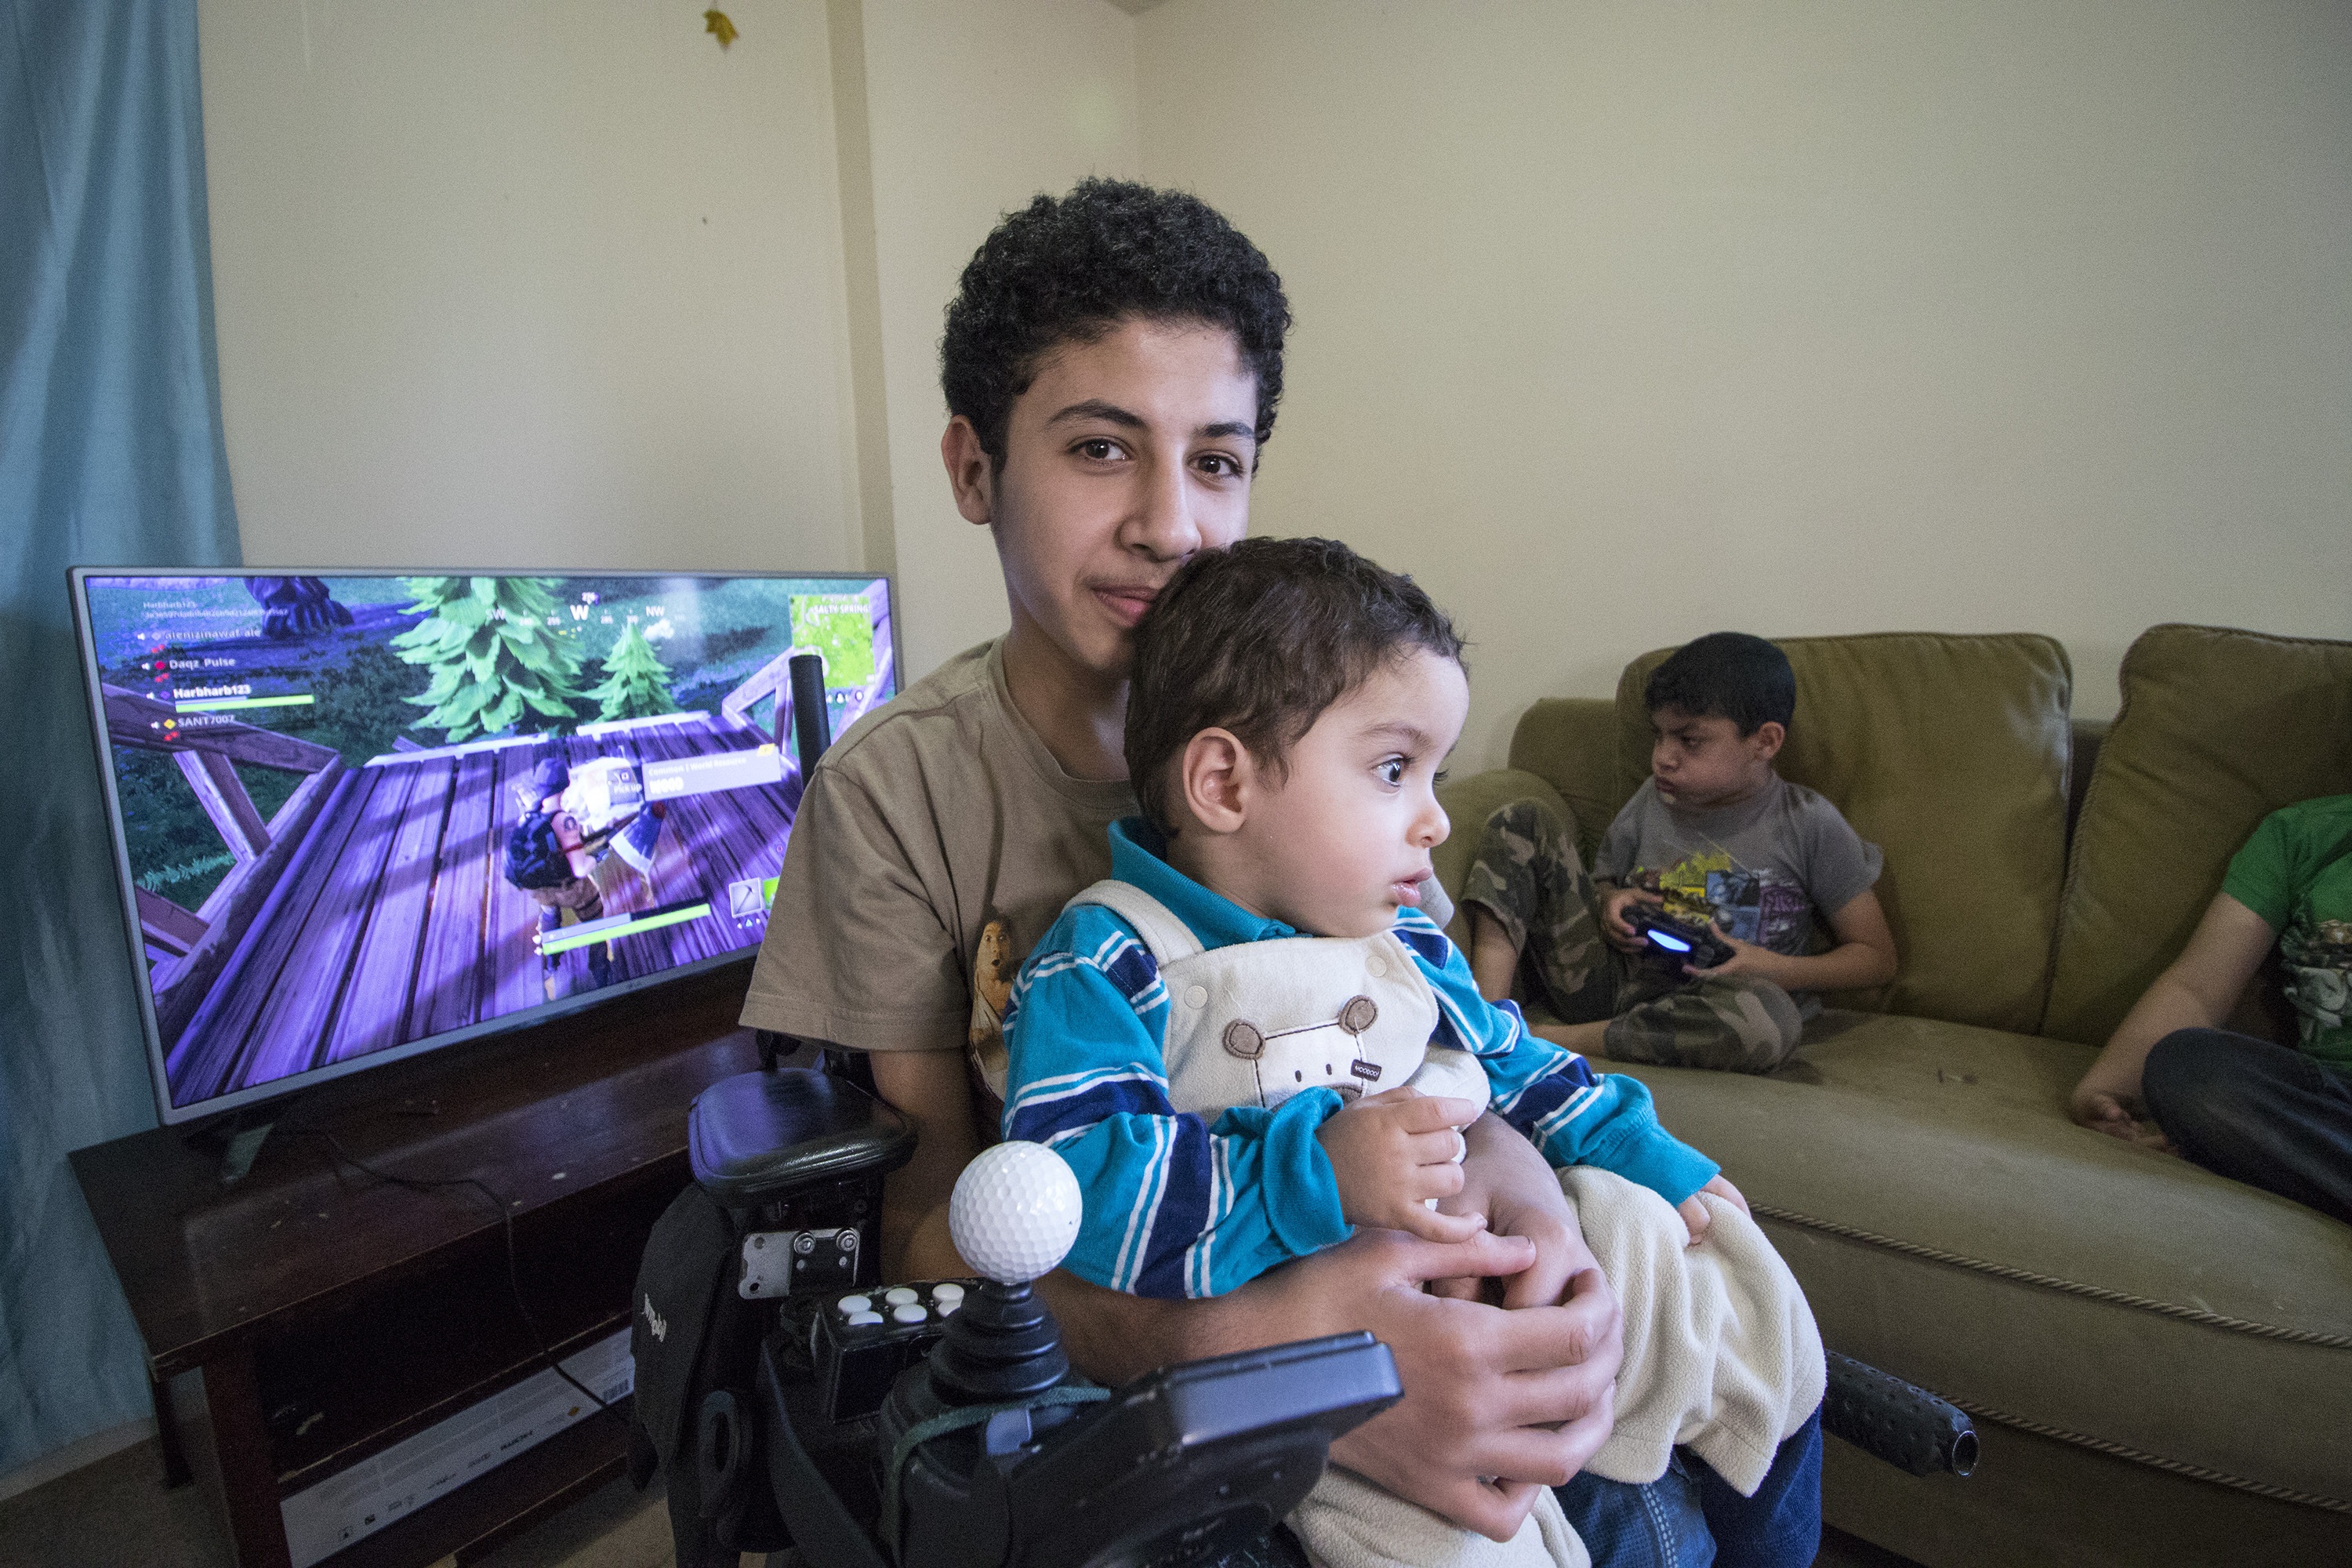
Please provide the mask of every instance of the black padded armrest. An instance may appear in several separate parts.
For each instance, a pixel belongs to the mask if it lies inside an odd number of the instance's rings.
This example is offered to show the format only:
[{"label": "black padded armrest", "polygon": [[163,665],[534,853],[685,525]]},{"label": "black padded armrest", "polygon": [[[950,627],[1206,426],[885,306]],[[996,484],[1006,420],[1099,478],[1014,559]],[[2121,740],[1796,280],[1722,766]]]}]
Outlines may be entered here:
[{"label": "black padded armrest", "polygon": [[805,1187],[866,1176],[878,1176],[907,1163],[918,1141],[914,1128],[894,1109],[841,1079],[812,1069],[785,1068],[773,1072],[749,1072],[721,1079],[698,1095],[689,1115],[689,1154],[695,1180],[724,1206],[734,1209],[756,1206]]}]

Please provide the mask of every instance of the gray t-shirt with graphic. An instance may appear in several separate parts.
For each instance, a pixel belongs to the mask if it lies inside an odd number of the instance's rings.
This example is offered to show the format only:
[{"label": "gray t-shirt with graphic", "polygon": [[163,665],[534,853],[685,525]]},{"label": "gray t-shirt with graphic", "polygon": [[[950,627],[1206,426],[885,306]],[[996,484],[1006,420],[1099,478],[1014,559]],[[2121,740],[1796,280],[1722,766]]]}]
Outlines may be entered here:
[{"label": "gray t-shirt with graphic", "polygon": [[1821,795],[1776,776],[1756,795],[1729,806],[1703,811],[1670,807],[1658,795],[1654,780],[1646,780],[1612,822],[1595,856],[1594,877],[1615,884],[1646,886],[1665,895],[1669,916],[1703,922],[1709,910],[1729,934],[1789,956],[1801,956],[1809,951],[1813,916],[1827,919],[1876,882],[1884,864],[1880,847],[1860,838],[1835,806]]}]

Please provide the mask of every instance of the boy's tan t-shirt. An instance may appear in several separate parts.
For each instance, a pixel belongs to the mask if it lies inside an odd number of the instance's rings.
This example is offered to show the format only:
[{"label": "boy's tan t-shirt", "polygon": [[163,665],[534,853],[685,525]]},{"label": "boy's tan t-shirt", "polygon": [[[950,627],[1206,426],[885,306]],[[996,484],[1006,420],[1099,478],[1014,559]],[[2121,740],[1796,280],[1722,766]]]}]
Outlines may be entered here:
[{"label": "boy's tan t-shirt", "polygon": [[[1138,809],[1128,783],[1080,780],[1066,773],[1009,698],[997,640],[961,653],[849,730],[821,758],[801,803],[741,1016],[744,1025],[866,1051],[968,1049],[977,1081],[1001,1104],[1006,1070],[1001,1021],[1018,967],[1076,892],[1110,875],[1108,825]],[[1423,907],[1441,926],[1452,918],[1452,902],[1433,878]]]},{"label": "boy's tan t-shirt", "polygon": [[969,1047],[983,1084],[1001,1096],[1004,1072],[1000,1018],[1016,969],[1074,893],[1109,874],[1108,824],[1137,808],[1127,783],[1080,780],[1066,773],[1009,699],[997,641],[961,653],[843,734],[814,769],[793,826],[770,921],[741,1015],[744,1025],[869,1051]]}]

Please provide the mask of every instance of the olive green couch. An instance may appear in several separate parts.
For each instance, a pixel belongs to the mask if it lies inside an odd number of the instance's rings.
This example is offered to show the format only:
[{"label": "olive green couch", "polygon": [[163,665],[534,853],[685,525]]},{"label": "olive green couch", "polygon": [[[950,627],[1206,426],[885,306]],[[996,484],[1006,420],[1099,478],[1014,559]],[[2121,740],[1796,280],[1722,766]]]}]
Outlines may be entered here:
[{"label": "olive green couch", "polygon": [[[1975,1477],[1916,1479],[1832,1441],[1825,1467],[1825,1511],[1832,1524],[1927,1564],[2352,1564],[2352,1229],[2301,1206],[2072,1124],[2065,1101],[2099,1045],[2189,934],[2235,847],[2271,808],[2352,788],[2352,646],[2170,625],[2146,633],[2126,657],[2122,709],[2111,728],[2070,721],[2071,669],[2062,647],[2045,637],[1907,634],[1787,639],[1799,700],[1781,772],[1827,795],[1886,857],[1878,891],[1897,939],[1901,969],[1883,991],[1836,996],[1788,1065],[1763,1078],[1636,1066],[1671,1130],[1723,1162],[1806,1288],[1828,1344],[1950,1396],[1976,1416],[1984,1456]],[[1510,799],[1537,795],[1571,816],[1585,856],[1647,771],[1649,732],[1639,694],[1662,649],[1629,665],[1615,700],[1540,700],[1518,722],[1507,767],[1445,786],[1454,835],[1440,852],[1440,876],[1454,888],[1487,814]],[[2276,1033],[2276,1018],[2250,1005],[2240,1026]]]}]

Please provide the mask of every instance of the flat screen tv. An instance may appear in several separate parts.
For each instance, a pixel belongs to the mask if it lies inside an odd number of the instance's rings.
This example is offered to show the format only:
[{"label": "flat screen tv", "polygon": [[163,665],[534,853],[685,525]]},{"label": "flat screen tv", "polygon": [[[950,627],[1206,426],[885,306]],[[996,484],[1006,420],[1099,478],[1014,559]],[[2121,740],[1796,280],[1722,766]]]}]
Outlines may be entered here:
[{"label": "flat screen tv", "polygon": [[138,963],[152,1082],[166,1123],[202,1118],[726,963],[761,942],[802,787],[793,671],[812,707],[820,666],[826,734],[835,734],[898,690],[889,584],[876,576],[351,573],[226,575],[76,568],[70,583],[124,913]]}]

